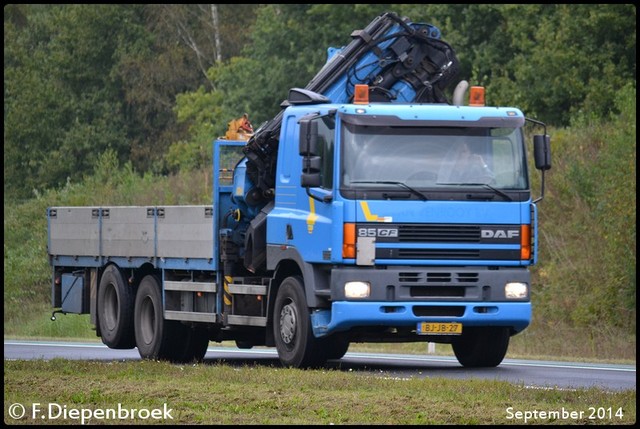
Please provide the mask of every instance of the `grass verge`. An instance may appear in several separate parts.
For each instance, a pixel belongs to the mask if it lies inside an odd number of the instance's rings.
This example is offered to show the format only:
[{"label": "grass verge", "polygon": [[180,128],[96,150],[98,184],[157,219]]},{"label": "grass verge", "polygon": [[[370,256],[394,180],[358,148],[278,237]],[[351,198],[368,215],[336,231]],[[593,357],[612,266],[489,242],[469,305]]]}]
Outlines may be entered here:
[{"label": "grass verge", "polygon": [[[251,425],[366,424],[403,425],[442,424],[633,424],[636,419],[636,391],[604,392],[599,389],[559,390],[533,389],[505,382],[481,380],[453,380],[442,378],[403,379],[334,370],[304,370],[254,366],[235,367],[225,364],[176,365],[152,361],[116,362],[73,361],[56,359],[49,361],[4,361],[4,380],[5,423],[20,424],[234,424]],[[15,420],[10,413],[21,410],[15,403],[25,407],[25,416]],[[110,416],[96,410],[115,410]]]}]

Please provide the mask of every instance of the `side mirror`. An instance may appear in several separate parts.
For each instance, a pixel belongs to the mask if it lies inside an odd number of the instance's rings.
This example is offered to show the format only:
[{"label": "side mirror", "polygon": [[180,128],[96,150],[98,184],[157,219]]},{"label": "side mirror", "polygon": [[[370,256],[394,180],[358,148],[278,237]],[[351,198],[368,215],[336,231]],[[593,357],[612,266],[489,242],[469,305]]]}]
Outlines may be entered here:
[{"label": "side mirror", "polygon": [[534,135],[534,155],[535,165],[536,169],[544,171],[551,169],[551,157],[550,140],[550,136],[545,134],[546,135]]},{"label": "side mirror", "polygon": [[301,178],[301,186],[309,188],[310,187],[319,187],[321,184],[321,175],[320,171],[321,165],[321,157],[317,156],[303,156],[303,162]]},{"label": "side mirror", "polygon": [[299,154],[302,156],[314,156],[318,155],[318,124],[316,120],[302,118],[300,121],[299,150]]},{"label": "side mirror", "polygon": [[321,186],[321,157],[319,156],[318,139],[318,122],[310,118],[302,118],[300,122],[299,147],[299,154],[303,157],[302,162],[301,186],[307,188]]}]

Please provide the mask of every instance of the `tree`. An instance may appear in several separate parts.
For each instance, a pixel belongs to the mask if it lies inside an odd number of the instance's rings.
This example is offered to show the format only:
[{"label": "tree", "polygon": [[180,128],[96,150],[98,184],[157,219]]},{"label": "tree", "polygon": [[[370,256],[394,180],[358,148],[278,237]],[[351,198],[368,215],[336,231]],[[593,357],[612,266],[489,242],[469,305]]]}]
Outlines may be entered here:
[{"label": "tree", "polygon": [[240,28],[250,28],[254,4],[235,8],[243,13],[225,21],[232,13],[234,5],[219,5],[219,45],[208,43],[213,22],[211,5],[71,5],[10,5],[5,10],[5,146],[5,195],[26,198],[35,190],[59,186],[70,180],[75,181],[92,172],[93,160],[107,149],[113,149],[122,163],[130,160],[136,171],[165,171],[164,156],[171,143],[182,140],[189,127],[177,121],[174,110],[176,95],[196,90],[201,85],[209,83],[204,72],[218,58],[225,59],[225,49],[234,54],[246,38]]},{"label": "tree", "polygon": [[[453,45],[461,64],[459,78],[487,87],[487,103],[520,107],[525,113],[552,124],[566,125],[575,112],[592,112],[599,117],[616,110],[615,95],[629,80],[635,81],[635,7],[631,5],[448,4],[166,5],[8,5],[5,9],[5,35],[4,114],[5,196],[29,197],[32,191],[60,185],[92,173],[92,159],[107,149],[114,150],[122,163],[130,159],[136,171],[168,172],[179,166],[164,156],[183,152],[173,145],[188,144],[208,150],[206,142],[225,132],[227,122],[247,112],[255,127],[276,115],[290,87],[304,87],[327,60],[327,48],[347,45],[352,31],[363,28],[377,15],[391,10],[414,21],[434,24],[442,30],[443,39]],[[192,106],[207,106],[208,114],[193,114]],[[215,130],[205,137],[205,129]]]},{"label": "tree", "polygon": [[630,80],[635,80],[636,22],[635,6],[628,4],[555,4],[551,5],[533,4],[482,4],[464,5],[441,4],[425,6],[400,5],[402,11],[416,20],[422,19],[440,27],[444,39],[454,47],[461,63],[460,78],[486,87],[488,104],[520,107],[527,114],[555,125],[568,125],[571,116],[581,111],[590,111],[600,117],[616,110],[615,95]]},{"label": "tree", "polygon": [[110,147],[122,155],[126,152],[125,128],[120,105],[117,101],[118,88],[117,81],[110,73],[109,65],[117,47],[109,38],[114,28],[122,27],[128,16],[127,10],[108,6],[75,5],[71,6],[30,6],[25,13],[25,24],[19,27],[5,21],[5,161],[5,192],[10,196],[27,197],[33,189],[42,189],[51,185],[64,183],[68,178],[79,179],[92,163],[92,156]]},{"label": "tree", "polygon": [[[389,9],[389,5],[263,5],[256,10],[256,22],[248,36],[250,41],[242,51],[238,50],[234,56],[212,66],[207,73],[213,89],[199,90],[189,98],[180,98],[176,107],[178,113],[188,122],[191,129],[203,129],[204,124],[193,123],[198,120],[194,115],[180,114],[183,109],[189,111],[197,97],[211,98],[211,94],[217,94],[222,104],[213,116],[199,115],[200,120],[206,120],[213,129],[217,130],[216,136],[223,134],[229,121],[247,112],[255,127],[276,115],[280,109],[280,103],[286,98],[291,87],[304,87],[327,60],[327,46],[341,47],[349,43],[349,36],[354,29],[364,28],[375,16]],[[195,144],[195,140],[203,138],[193,136],[190,140],[193,147],[202,147],[202,142]],[[172,147],[172,154],[181,153],[178,149]],[[188,105],[181,105],[189,100]],[[225,9],[220,10],[224,15]]]}]

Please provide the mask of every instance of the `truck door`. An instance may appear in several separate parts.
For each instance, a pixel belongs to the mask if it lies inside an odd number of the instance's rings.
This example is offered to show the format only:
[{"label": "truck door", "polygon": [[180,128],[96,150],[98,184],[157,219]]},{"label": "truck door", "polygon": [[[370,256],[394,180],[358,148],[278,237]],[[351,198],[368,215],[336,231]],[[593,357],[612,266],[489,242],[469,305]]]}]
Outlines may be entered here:
[{"label": "truck door", "polygon": [[333,116],[325,115],[302,121],[304,127],[313,127],[313,142],[300,142],[300,129],[294,116],[286,117],[283,123],[284,127],[279,149],[276,200],[275,209],[269,214],[268,243],[294,247],[306,263],[323,262],[327,263],[331,260],[334,217],[333,189],[335,157],[335,121]]}]

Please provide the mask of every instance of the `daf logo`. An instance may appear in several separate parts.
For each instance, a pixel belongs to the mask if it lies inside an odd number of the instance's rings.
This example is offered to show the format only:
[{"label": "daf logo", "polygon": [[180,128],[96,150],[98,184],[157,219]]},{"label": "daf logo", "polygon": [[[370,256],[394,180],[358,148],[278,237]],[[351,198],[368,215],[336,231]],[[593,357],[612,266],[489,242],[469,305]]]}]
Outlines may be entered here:
[{"label": "daf logo", "polygon": [[495,230],[481,230],[481,237],[484,238],[489,239],[493,238],[498,239],[510,239],[519,237],[519,230],[507,230],[497,229]]}]

